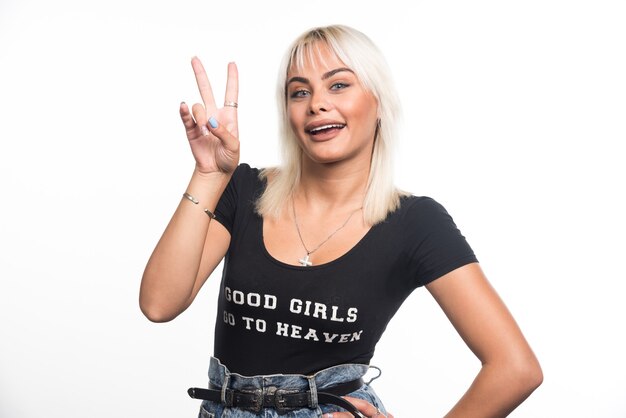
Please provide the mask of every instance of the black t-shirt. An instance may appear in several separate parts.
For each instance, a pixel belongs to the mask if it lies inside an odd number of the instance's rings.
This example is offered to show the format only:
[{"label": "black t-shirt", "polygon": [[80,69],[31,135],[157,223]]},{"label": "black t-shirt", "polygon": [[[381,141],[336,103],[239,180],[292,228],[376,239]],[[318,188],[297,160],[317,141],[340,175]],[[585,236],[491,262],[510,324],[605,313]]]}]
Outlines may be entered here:
[{"label": "black t-shirt", "polygon": [[413,290],[463,265],[477,261],[475,255],[445,209],[431,198],[411,196],[402,198],[400,208],[388,215],[385,221],[373,226],[350,251],[330,263],[305,267],[288,265],[273,258],[265,248],[262,235],[263,219],[254,211],[254,203],[264,189],[266,183],[258,177],[259,171],[242,163],[236,170],[216,209],[217,220],[227,228],[231,235],[230,246],[226,254],[218,304],[214,353],[230,371],[245,375],[289,373],[308,374],[337,364],[350,363],[368,364],[374,353],[375,347],[390,320],[406,298]]}]

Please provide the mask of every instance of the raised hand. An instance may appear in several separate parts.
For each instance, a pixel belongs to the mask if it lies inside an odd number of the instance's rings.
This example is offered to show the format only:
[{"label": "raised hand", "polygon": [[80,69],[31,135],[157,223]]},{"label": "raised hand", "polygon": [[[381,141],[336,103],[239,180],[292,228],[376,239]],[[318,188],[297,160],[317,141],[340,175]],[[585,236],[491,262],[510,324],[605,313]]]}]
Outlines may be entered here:
[{"label": "raised hand", "polygon": [[197,103],[192,106],[192,114],[184,101],[180,106],[180,113],[196,164],[196,169],[200,174],[219,173],[229,174],[233,172],[239,163],[239,146],[237,112],[238,88],[238,74],[236,64],[228,63],[228,75],[225,95],[224,106],[218,109],[216,105],[211,86],[203,66],[198,58],[194,57],[191,62],[203,104]]}]

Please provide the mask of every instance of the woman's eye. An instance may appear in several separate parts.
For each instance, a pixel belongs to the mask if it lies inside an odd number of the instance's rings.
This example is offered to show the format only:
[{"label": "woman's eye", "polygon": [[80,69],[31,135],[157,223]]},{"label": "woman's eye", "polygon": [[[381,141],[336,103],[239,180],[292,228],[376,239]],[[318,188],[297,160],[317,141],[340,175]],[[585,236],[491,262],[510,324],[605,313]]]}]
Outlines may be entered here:
[{"label": "woman's eye", "polygon": [[299,90],[294,91],[290,94],[290,98],[301,98],[306,96],[307,94],[308,96],[308,91],[301,89]]},{"label": "woman's eye", "polygon": [[341,82],[339,82],[332,84],[331,89],[332,90],[340,90],[345,88],[349,86],[349,84]]}]

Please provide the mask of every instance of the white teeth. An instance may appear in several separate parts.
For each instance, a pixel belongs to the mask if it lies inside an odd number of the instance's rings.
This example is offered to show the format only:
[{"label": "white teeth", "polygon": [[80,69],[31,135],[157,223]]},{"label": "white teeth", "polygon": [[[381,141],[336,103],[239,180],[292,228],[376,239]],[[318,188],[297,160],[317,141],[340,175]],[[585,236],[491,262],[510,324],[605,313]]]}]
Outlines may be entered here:
[{"label": "white teeth", "polygon": [[343,128],[344,125],[340,124],[328,124],[330,125],[325,125],[314,128],[309,131],[309,132],[314,133],[325,129],[338,128]]}]

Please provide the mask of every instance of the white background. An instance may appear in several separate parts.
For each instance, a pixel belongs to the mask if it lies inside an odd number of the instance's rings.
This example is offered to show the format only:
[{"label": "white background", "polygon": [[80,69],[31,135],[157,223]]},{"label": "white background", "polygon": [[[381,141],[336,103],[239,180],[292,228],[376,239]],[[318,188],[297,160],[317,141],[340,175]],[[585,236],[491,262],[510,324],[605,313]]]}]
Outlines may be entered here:
[{"label": "white background", "polygon": [[[312,26],[336,23],[352,25],[368,34],[386,54],[405,109],[403,140],[397,162],[397,184],[417,194],[433,196],[446,206],[477,254],[490,279],[512,311],[542,363],[546,382],[512,415],[516,417],[626,417],[626,389],[624,273],[624,143],[626,135],[626,4],[621,1],[416,1],[403,3],[362,1],[259,2],[188,0],[173,2],[136,1],[0,0],[0,417],[194,417],[199,403],[186,397],[187,386],[204,386],[212,339],[219,271],[215,273],[192,306],[171,324],[152,324],[141,315],[136,299],[144,265],[186,186],[194,164],[178,116],[178,102],[199,100],[189,62],[193,54],[202,58],[219,97],[223,91],[227,61],[239,63],[242,160],[258,167],[277,163],[276,119],[274,89],[279,59],[293,38]],[[385,370],[374,386],[397,418],[442,416],[463,393],[480,366],[423,288],[409,298],[384,335],[372,363]]]}]

